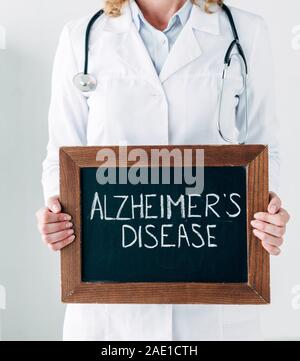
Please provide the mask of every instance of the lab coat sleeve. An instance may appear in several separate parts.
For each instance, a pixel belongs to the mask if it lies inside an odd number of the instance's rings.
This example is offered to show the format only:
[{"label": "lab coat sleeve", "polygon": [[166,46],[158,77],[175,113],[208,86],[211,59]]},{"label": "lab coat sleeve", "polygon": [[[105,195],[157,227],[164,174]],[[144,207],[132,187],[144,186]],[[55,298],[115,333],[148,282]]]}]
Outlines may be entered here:
[{"label": "lab coat sleeve", "polygon": [[266,23],[262,18],[258,17],[255,37],[253,45],[252,52],[249,62],[248,94],[249,104],[248,115],[249,113],[249,131],[247,143],[252,144],[266,144],[269,148],[269,185],[270,191],[278,192],[279,180],[280,163],[278,134],[279,132],[279,124],[276,116],[275,103],[275,90],[273,62],[271,44]]},{"label": "lab coat sleeve", "polygon": [[62,146],[77,146],[86,145],[86,131],[88,115],[88,107],[86,98],[82,94],[73,84],[73,78],[79,71],[74,54],[70,36],[70,32],[69,25],[65,25],[59,40],[59,43],[54,62],[52,81],[52,88],[51,101],[49,113],[49,139],[46,158],[43,163],[43,168],[42,181],[45,203],[52,196],[59,195],[59,148]]}]

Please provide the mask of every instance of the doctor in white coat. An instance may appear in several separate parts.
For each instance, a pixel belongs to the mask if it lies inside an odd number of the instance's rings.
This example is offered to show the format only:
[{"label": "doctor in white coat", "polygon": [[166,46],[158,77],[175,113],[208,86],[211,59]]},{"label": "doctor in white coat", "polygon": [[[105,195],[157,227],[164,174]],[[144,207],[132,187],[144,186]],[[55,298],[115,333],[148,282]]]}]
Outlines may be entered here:
[{"label": "doctor in white coat", "polygon": [[[105,5],[105,13],[95,24],[91,33],[89,52],[89,72],[97,78],[98,86],[94,92],[81,93],[73,84],[74,75],[82,71],[84,64],[84,36],[90,16],[69,23],[65,26],[61,35],[54,65],[52,95],[49,119],[49,140],[42,178],[46,207],[37,212],[38,225],[44,242],[53,250],[60,250],[75,240],[71,217],[62,213],[59,201],[59,146],[99,145],[97,146],[125,144],[134,145],[225,144],[216,128],[220,91],[225,52],[233,38],[231,28],[218,0],[201,1],[179,0],[108,0]],[[64,340],[238,340],[261,339],[257,308],[248,306],[158,305],[78,305],[67,305],[64,327]],[[274,114],[272,61],[269,38],[265,22],[262,18],[247,12],[231,8],[249,66],[248,94],[249,130],[247,143],[269,144],[270,158],[270,204],[267,213],[258,213],[252,223],[254,233],[267,251],[274,255],[279,255],[289,215],[281,206],[281,201],[276,194],[279,174],[278,125]],[[237,97],[243,84],[240,64],[236,62],[227,78],[225,97],[227,111],[226,119],[242,126],[245,119],[245,99]]]}]

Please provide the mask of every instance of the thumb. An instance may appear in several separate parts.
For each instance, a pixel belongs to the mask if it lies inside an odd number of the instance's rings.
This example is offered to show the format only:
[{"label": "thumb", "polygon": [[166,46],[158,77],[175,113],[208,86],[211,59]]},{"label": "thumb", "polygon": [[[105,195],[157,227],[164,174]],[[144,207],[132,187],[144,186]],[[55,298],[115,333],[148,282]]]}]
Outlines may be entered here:
[{"label": "thumb", "polygon": [[56,214],[61,212],[61,206],[59,201],[58,196],[53,196],[55,197],[52,197],[48,200],[47,205],[51,212],[56,213]]},{"label": "thumb", "polygon": [[281,208],[281,201],[280,199],[275,193],[271,192],[270,195],[270,202],[268,207],[268,211],[269,213],[274,215],[274,214],[278,213]]}]

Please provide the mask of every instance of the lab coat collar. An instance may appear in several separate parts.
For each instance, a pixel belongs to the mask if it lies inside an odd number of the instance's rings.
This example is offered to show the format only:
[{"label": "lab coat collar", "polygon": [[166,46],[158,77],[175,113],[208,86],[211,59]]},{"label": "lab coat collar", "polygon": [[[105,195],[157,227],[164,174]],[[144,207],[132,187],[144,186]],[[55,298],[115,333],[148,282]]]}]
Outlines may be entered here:
[{"label": "lab coat collar", "polygon": [[179,35],[177,40],[174,45],[169,54],[159,76],[161,83],[165,82],[168,78],[185,66],[198,58],[202,55],[202,50],[198,41],[195,35],[194,30],[189,22],[188,22]]},{"label": "lab coat collar", "polygon": [[202,6],[196,5],[194,3],[193,8],[190,17],[190,23],[193,29],[194,29],[215,35],[220,35],[220,12],[223,11],[219,8],[213,13],[209,14],[204,11],[201,7]]},{"label": "lab coat collar", "polygon": [[161,82],[164,82],[171,76],[182,68],[201,56],[203,52],[196,34],[197,30],[215,35],[220,35],[220,13],[221,9],[219,9],[215,12],[211,14],[206,13],[199,5],[194,4],[191,13],[190,17],[170,52],[159,76]]},{"label": "lab coat collar", "polygon": [[[118,33],[122,33],[127,32],[130,30],[133,19],[132,21],[132,17],[131,10],[128,2],[123,7],[121,11],[121,15],[117,17],[112,17],[106,16],[106,21],[103,27],[103,30],[109,32]],[[131,3],[133,0],[128,1]]]},{"label": "lab coat collar", "polygon": [[122,35],[118,44],[115,48],[115,51],[121,60],[123,62],[131,69],[141,77],[146,79],[150,82],[157,88],[161,88],[161,84],[155,68],[152,61],[147,49],[134,23],[131,21],[130,31]]},{"label": "lab coat collar", "polygon": [[[181,23],[182,26],[184,26],[188,20],[191,12],[192,6],[191,0],[186,0],[186,2],[172,17],[169,21],[168,25],[164,31],[168,29],[173,25],[177,18],[178,18]],[[148,21],[145,18],[137,4],[136,1],[131,1],[130,4],[132,15],[133,20],[138,30],[139,31],[140,31],[141,25],[142,23],[148,25]]]},{"label": "lab coat collar", "polygon": [[181,32],[178,38],[170,52],[162,69],[159,75],[157,73],[147,49],[134,23],[131,21],[131,28],[129,32],[122,35],[117,47],[115,47],[115,52],[124,63],[135,72],[153,84],[158,89],[162,89],[161,85],[169,78],[178,71],[201,56],[202,50],[198,41],[195,35],[195,31],[188,22]]},{"label": "lab coat collar", "polygon": [[159,76],[157,74],[154,66],[147,50],[133,21],[129,3],[123,7],[122,16],[115,18],[107,18],[107,22],[104,26],[104,30],[118,34],[123,33],[118,46],[114,49],[124,63],[140,75],[147,79],[158,88],[161,88],[161,83],[165,82],[168,78],[188,64],[202,55],[202,49],[194,32],[203,31],[216,35],[220,33],[219,24],[219,12],[211,14],[207,14],[197,5],[193,5],[190,17],[188,21],[182,30],[165,63]]},{"label": "lab coat collar", "polygon": [[[220,35],[220,9],[215,12],[211,14],[205,13],[202,8],[198,5],[194,4],[191,13],[189,21],[193,29],[209,33],[216,35]],[[130,5],[134,0],[129,0],[129,3],[125,4],[122,9],[122,14],[118,17],[107,17],[103,29],[108,32],[121,33],[128,32],[130,29],[133,21],[131,12]]]}]

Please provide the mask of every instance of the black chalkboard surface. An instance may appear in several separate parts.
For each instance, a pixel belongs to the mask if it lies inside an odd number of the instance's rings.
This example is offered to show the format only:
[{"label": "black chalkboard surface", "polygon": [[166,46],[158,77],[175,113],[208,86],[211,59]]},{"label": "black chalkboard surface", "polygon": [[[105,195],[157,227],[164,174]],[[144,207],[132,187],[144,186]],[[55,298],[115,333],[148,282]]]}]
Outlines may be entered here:
[{"label": "black chalkboard surface", "polygon": [[97,168],[81,168],[82,240],[82,282],[181,282],[244,283],[248,280],[246,205],[246,167],[205,167],[205,186],[202,194],[187,195],[185,191],[187,184],[174,184],[173,178],[174,172],[171,171],[171,184],[148,185],[114,184],[98,185],[96,178]]}]

